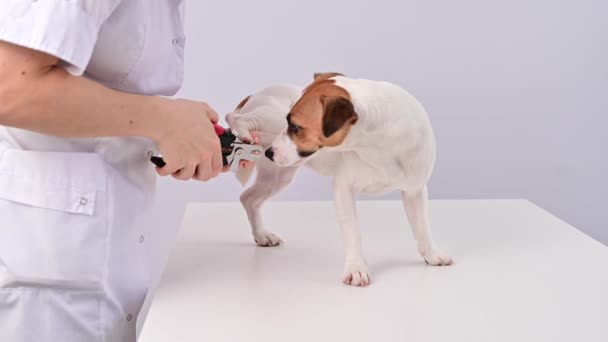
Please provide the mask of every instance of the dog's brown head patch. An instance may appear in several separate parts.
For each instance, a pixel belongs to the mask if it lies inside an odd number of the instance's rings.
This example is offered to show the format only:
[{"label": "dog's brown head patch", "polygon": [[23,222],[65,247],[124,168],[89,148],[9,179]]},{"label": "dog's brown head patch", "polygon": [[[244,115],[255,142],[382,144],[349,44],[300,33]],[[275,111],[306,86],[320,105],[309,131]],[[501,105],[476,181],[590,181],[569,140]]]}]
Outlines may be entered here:
[{"label": "dog's brown head patch", "polygon": [[320,73],[315,73],[313,77],[314,81],[320,81],[328,79],[333,77],[340,76],[344,76],[343,74],[335,72],[322,72]]},{"label": "dog's brown head patch", "polygon": [[324,146],[337,146],[341,144],[351,128],[356,122],[358,117],[350,98],[350,94],[344,88],[337,86],[331,76],[319,76],[305,89],[299,100],[295,103],[287,117],[288,125],[288,134],[297,146],[298,151],[301,156],[308,156]]}]

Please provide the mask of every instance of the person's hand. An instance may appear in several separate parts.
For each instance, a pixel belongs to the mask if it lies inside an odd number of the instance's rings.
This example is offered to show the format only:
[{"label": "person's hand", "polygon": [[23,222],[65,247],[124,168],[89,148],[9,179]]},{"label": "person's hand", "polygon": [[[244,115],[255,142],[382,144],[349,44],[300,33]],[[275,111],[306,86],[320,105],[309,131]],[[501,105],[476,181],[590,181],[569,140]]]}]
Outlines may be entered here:
[{"label": "person's hand", "polygon": [[207,103],[179,99],[180,100],[168,100],[165,116],[161,123],[160,133],[155,139],[166,165],[161,168],[157,168],[157,173],[162,176],[172,175],[175,179],[184,180],[194,179],[202,181],[206,181],[217,176],[222,170],[222,158],[219,140],[212,125],[218,121],[217,113]]}]

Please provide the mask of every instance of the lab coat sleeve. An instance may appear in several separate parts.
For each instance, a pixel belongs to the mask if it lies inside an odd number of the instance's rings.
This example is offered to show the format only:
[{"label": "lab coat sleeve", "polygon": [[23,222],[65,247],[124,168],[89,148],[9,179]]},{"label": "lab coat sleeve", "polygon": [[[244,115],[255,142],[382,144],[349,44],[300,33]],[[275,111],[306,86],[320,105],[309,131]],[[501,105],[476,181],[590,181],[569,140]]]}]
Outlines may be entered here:
[{"label": "lab coat sleeve", "polygon": [[63,66],[71,73],[75,75],[82,75],[87,66],[93,52],[99,30],[103,24],[116,8],[122,0],[0,0],[0,40],[47,53],[60,59]]}]

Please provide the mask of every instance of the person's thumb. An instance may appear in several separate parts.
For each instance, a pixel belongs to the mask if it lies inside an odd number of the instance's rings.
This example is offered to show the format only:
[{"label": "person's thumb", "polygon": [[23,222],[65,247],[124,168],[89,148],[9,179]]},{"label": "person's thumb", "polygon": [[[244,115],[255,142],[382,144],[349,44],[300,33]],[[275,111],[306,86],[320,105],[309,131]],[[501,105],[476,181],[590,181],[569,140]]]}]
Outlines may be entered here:
[{"label": "person's thumb", "polygon": [[213,109],[209,107],[207,111],[207,115],[209,119],[212,123],[218,123],[219,119],[219,115]]}]

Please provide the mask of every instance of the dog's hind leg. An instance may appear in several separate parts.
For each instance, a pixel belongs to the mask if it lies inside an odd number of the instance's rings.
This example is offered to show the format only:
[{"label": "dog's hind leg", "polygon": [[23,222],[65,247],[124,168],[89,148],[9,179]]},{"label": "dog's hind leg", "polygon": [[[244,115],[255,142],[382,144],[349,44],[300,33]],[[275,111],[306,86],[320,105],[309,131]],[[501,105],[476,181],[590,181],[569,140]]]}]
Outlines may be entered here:
[{"label": "dog's hind leg", "polygon": [[428,215],[428,194],[427,187],[426,186],[416,191],[402,191],[403,204],[414,236],[418,243],[418,248],[421,255],[428,264],[437,266],[450,265],[454,262],[451,257],[438,249],[433,240],[430,231],[430,227]]},{"label": "dog's hind leg", "polygon": [[286,187],[293,180],[298,168],[279,168],[269,161],[263,160],[259,160],[257,167],[257,176],[253,185],[246,190],[241,196],[240,199],[245,209],[252,229],[252,233],[255,241],[259,246],[268,247],[279,245],[282,241],[279,237],[265,229],[263,223],[261,215],[261,208],[265,201]]}]

